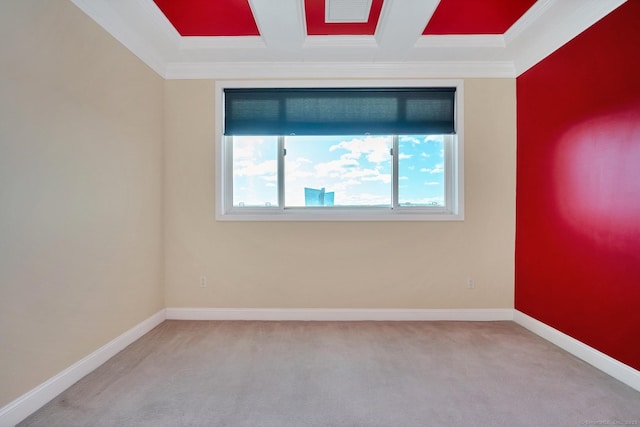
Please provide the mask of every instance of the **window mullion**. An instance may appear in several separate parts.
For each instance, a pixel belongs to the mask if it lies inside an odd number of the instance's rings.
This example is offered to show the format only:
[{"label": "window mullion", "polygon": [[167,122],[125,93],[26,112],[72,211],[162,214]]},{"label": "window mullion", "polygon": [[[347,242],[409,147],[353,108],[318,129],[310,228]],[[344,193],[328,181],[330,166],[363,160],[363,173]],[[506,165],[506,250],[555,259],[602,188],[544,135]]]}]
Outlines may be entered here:
[{"label": "window mullion", "polygon": [[398,202],[399,198],[398,194],[399,188],[399,169],[398,171],[399,163],[399,152],[398,135],[393,135],[392,138],[392,178],[392,187],[391,191],[392,197],[392,209],[396,209],[398,206]]},{"label": "window mullion", "polygon": [[233,136],[223,136],[224,144],[224,153],[223,158],[224,164],[222,173],[223,175],[224,197],[224,208],[227,212],[231,210],[233,206]]},{"label": "window mullion", "polygon": [[444,182],[445,186],[444,190],[445,196],[445,206],[449,211],[453,211],[457,209],[457,206],[454,206],[455,200],[453,184],[456,166],[453,161],[454,157],[452,139],[454,138],[450,135],[446,135],[444,138],[444,152],[445,160],[444,158],[445,167]]},{"label": "window mullion", "polygon": [[284,181],[285,175],[285,156],[286,154],[284,140],[285,140],[284,136],[278,136],[278,140],[277,144],[278,146],[277,169],[277,175],[278,197],[278,205],[280,210],[284,210],[285,206],[285,185]]}]

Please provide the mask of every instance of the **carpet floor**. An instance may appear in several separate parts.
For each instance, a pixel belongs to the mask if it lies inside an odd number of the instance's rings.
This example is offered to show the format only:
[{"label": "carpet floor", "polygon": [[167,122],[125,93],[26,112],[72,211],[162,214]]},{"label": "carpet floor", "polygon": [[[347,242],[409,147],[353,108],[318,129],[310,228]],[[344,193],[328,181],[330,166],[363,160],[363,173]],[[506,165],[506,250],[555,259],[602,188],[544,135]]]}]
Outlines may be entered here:
[{"label": "carpet floor", "polygon": [[78,426],[260,426],[268,427],[343,426],[539,426],[640,425],[640,393],[511,322],[269,322],[247,321],[165,321],[19,424],[19,426],[73,427]]}]

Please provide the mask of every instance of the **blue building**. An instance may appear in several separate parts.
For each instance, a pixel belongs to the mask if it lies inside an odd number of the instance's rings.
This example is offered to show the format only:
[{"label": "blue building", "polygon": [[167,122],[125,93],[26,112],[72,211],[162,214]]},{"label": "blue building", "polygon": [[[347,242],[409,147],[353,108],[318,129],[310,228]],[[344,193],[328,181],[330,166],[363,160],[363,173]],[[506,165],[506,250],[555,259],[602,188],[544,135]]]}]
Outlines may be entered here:
[{"label": "blue building", "polygon": [[305,206],[334,206],[334,192],[325,192],[325,188],[318,189],[306,188],[305,186]]}]

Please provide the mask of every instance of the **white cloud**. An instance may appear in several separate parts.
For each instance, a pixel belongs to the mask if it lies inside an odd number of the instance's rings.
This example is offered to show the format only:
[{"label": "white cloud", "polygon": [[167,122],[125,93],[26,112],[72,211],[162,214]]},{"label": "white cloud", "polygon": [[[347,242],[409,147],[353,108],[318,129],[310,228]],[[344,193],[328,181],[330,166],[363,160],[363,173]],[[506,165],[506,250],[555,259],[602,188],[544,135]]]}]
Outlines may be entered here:
[{"label": "white cloud", "polygon": [[405,176],[399,176],[398,179],[399,181],[404,180],[409,180],[409,177]]},{"label": "white cloud", "polygon": [[307,178],[313,176],[314,172],[310,169],[313,162],[307,158],[301,157],[293,159],[286,158],[285,168],[286,174],[286,179],[294,181],[300,178]]},{"label": "white cloud", "polygon": [[[275,141],[266,141],[265,137],[247,136],[234,137],[233,144],[233,172],[234,176],[258,176],[267,181],[277,181],[277,160],[263,160],[263,154],[268,153],[270,148],[269,142],[273,143]],[[275,157],[275,145],[273,145],[274,150],[273,154]]]},{"label": "white cloud", "polygon": [[409,154],[400,153],[398,157],[399,160],[408,159],[409,159],[413,156]]},{"label": "white cloud", "polygon": [[417,138],[408,136],[403,136],[402,138],[402,142],[410,142],[413,146],[418,145],[422,142]]},{"label": "white cloud", "polygon": [[343,141],[330,147],[330,151],[335,151],[341,149],[349,151],[344,156],[354,159],[358,159],[364,155],[369,162],[378,163],[389,161],[390,156],[389,152],[390,148],[390,138],[381,136],[367,136],[364,138],[357,138],[347,141]]},{"label": "white cloud", "polygon": [[233,172],[235,176],[254,176],[275,175],[277,170],[277,162],[274,160],[270,160],[259,163],[255,163],[251,160],[245,160],[241,161],[234,162],[234,170]]},{"label": "white cloud", "polygon": [[392,178],[390,173],[391,159],[389,152],[391,145],[391,139],[387,137],[367,136],[344,140],[339,140],[328,148],[332,154],[328,159],[326,155],[321,157],[324,161],[310,161],[311,155],[304,157],[285,157],[285,173],[286,205],[291,206],[304,206],[304,188],[325,188],[327,192],[335,192],[335,203],[341,205],[356,205],[389,204],[389,184]]},{"label": "white cloud", "polygon": [[425,184],[423,185],[432,186],[440,185],[440,182],[434,181],[428,181],[430,182],[425,182]]},{"label": "white cloud", "polygon": [[420,153],[421,157],[424,157],[427,158],[431,156],[429,154],[425,152],[422,152]]},{"label": "white cloud", "polygon": [[443,163],[439,163],[434,166],[434,168],[422,168],[421,167],[420,172],[434,174],[444,173],[444,165]]},{"label": "white cloud", "polygon": [[314,176],[314,173],[310,172],[300,171],[302,170],[296,170],[298,171],[287,173],[286,175],[287,179],[290,179],[295,180],[299,178],[306,178]]},{"label": "white cloud", "polygon": [[233,153],[234,161],[244,159],[254,159],[259,156],[265,141],[264,137],[248,136],[235,136],[233,142]]},{"label": "white cloud", "polygon": [[444,165],[443,163],[439,163],[435,165],[435,166],[430,172],[431,174],[442,173],[444,172]]},{"label": "white cloud", "polygon": [[312,164],[313,162],[313,161],[304,157],[297,157],[294,161],[299,164]]},{"label": "white cloud", "polygon": [[382,174],[378,172],[380,171],[374,171],[377,173],[374,175],[369,175],[362,177],[362,181],[380,181],[384,183],[390,183],[391,181],[391,174]]},{"label": "white cloud", "polygon": [[332,187],[333,190],[339,192],[343,192],[348,189],[347,188],[352,186],[361,185],[360,181],[354,179],[350,179],[350,180],[338,182]]},{"label": "white cloud", "polygon": [[356,193],[340,192],[336,192],[335,197],[336,201],[339,200],[341,205],[365,206],[368,205],[389,205],[391,201],[390,202],[390,197],[386,195],[374,194],[363,192]]},{"label": "white cloud", "polygon": [[327,176],[334,177],[338,177],[344,175],[347,169],[353,168],[357,168],[359,166],[359,162],[355,159],[349,158],[345,158],[344,156],[339,159],[315,165],[316,176],[321,177]]}]

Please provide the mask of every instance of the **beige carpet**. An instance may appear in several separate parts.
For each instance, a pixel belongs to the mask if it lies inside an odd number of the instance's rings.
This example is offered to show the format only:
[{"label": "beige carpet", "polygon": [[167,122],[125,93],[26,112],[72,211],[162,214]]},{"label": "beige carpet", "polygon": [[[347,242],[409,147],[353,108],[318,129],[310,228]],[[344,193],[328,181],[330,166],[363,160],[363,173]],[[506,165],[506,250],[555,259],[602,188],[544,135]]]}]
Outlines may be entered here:
[{"label": "beige carpet", "polygon": [[511,322],[230,322],[166,321],[24,421],[20,426],[278,426],[566,426],[599,425],[640,425],[640,393],[621,383]]}]

